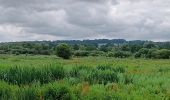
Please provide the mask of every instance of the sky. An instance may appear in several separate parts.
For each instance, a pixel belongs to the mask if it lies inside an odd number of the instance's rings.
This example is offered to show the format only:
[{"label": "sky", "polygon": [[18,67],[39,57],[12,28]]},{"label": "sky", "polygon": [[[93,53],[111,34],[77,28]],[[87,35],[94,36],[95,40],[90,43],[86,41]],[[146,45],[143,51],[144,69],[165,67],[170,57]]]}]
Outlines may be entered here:
[{"label": "sky", "polygon": [[170,41],[170,0],[0,0],[0,42],[17,41],[22,41],[45,40],[55,40],[92,39],[116,39],[139,40],[168,41]]}]

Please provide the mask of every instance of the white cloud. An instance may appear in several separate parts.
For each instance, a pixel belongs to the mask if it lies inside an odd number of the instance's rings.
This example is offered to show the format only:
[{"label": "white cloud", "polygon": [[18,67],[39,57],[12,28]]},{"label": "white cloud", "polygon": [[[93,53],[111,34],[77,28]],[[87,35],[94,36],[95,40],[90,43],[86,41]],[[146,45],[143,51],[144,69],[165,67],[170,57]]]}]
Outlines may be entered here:
[{"label": "white cloud", "polygon": [[133,39],[166,40],[170,40],[170,1],[164,0],[0,0],[0,41],[12,41],[35,40],[50,40],[63,39],[79,39],[88,38],[92,39],[99,38],[118,38]]}]

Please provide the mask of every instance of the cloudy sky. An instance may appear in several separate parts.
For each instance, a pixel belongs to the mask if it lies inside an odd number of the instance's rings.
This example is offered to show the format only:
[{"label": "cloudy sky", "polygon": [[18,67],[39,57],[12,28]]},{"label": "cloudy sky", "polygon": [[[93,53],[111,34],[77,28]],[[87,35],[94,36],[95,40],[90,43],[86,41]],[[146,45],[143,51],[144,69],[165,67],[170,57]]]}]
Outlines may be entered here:
[{"label": "cloudy sky", "polygon": [[145,40],[166,41],[166,40],[170,41],[170,0],[0,0],[0,41],[13,41],[48,40],[76,39],[95,39],[106,38],[110,39],[117,38],[123,38],[129,40],[133,40],[140,39]]}]

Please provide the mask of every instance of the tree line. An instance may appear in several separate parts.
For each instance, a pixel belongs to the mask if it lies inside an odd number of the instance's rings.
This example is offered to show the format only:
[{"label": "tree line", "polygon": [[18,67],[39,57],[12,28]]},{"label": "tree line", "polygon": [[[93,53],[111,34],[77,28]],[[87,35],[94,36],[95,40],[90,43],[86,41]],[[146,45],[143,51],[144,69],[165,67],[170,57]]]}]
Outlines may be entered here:
[{"label": "tree line", "polygon": [[22,54],[41,55],[57,55],[65,59],[69,59],[72,56],[78,57],[91,56],[103,56],[121,58],[131,57],[140,58],[144,58],[163,59],[169,59],[170,57],[170,42],[163,42],[143,41],[139,40],[131,41],[127,41],[123,39],[115,39],[111,40],[105,39],[99,39],[97,40],[77,40],[49,41],[42,41],[14,42],[0,43],[0,54],[13,54],[18,55]]}]

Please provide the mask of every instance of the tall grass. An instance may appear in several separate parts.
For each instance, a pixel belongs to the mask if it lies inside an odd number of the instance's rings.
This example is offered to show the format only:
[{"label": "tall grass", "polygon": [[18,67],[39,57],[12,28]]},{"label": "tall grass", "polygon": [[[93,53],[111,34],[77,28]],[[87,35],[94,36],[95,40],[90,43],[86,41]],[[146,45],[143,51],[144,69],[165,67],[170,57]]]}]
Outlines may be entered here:
[{"label": "tall grass", "polygon": [[123,67],[115,67],[115,68],[111,66],[107,65],[99,65],[101,66],[93,67],[80,66],[78,67],[79,66],[74,67],[69,71],[69,75],[68,76],[75,78],[77,78],[81,80],[82,81],[86,81],[90,83],[91,84],[104,84],[111,83],[115,82],[113,83],[118,83],[120,79],[119,80],[118,74],[122,73],[123,76],[122,77],[126,80],[130,79],[128,78],[130,77],[124,74],[125,72],[125,68]]},{"label": "tall grass", "polygon": [[0,71],[1,74],[0,75],[1,80],[3,80],[9,83],[20,85],[24,84],[28,84],[39,81],[39,82],[43,84],[46,83],[62,79],[65,77],[65,72],[62,66],[57,66],[59,65],[54,66],[50,65],[51,66],[34,67],[22,67],[18,66],[14,67],[10,67],[9,69],[3,70]]},{"label": "tall grass", "polygon": [[[169,61],[156,60],[156,61],[149,60],[149,61],[140,59],[136,60],[122,59],[109,60],[108,63],[103,57],[102,59],[96,58],[84,58],[69,60],[62,60],[63,64],[57,64],[56,58],[51,58],[49,62],[48,58],[41,57],[40,60],[38,57],[33,60],[29,59],[24,59],[10,60],[13,58],[5,59],[0,59],[1,63],[0,64],[1,67],[0,72],[0,100],[170,100],[170,88],[169,65]],[[56,62],[51,65],[48,63],[53,61]],[[15,67],[9,67],[13,65]],[[78,63],[83,63],[82,65]]]}]

